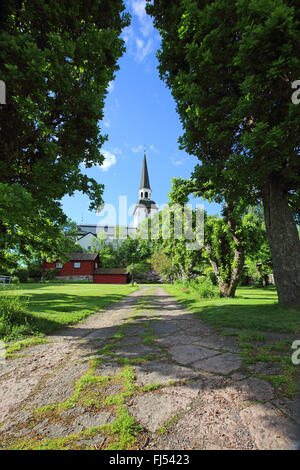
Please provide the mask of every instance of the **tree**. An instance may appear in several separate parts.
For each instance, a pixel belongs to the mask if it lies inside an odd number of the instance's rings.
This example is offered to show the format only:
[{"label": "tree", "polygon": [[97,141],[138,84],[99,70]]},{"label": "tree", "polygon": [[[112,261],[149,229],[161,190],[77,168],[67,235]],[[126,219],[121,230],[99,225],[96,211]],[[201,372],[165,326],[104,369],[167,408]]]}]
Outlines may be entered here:
[{"label": "tree", "polygon": [[242,228],[242,218],[246,208],[243,200],[234,205],[226,200],[226,191],[222,195],[217,193],[212,183],[208,182],[201,187],[198,182],[194,179],[183,180],[182,178],[174,178],[172,181],[172,187],[169,196],[173,203],[177,203],[182,205],[187,203],[189,194],[193,193],[198,196],[211,200],[215,200],[223,204],[222,214],[224,218],[208,216],[205,213],[204,232],[204,246],[210,263],[218,281],[221,296],[228,297],[234,297],[236,289],[241,278],[245,259],[245,234]]},{"label": "tree", "polygon": [[144,274],[144,268],[143,263],[132,263],[127,266],[127,273],[129,274],[131,281],[133,287],[133,285],[137,278],[137,276]]},{"label": "tree", "polygon": [[170,282],[173,283],[176,278],[177,273],[177,269],[175,265],[171,256],[167,256],[162,250],[158,250],[153,254],[151,262],[155,270],[166,282]]},{"label": "tree", "polygon": [[[193,193],[204,198],[211,200],[217,200],[222,203],[222,217],[204,215],[204,247],[209,261],[218,281],[220,293],[222,297],[234,297],[238,285],[241,279],[246,256],[251,257],[255,256],[259,250],[265,239],[262,226],[262,221],[257,210],[245,206],[244,200],[241,199],[234,205],[225,200],[226,192],[222,201],[221,195],[216,193],[211,184],[205,184],[201,191],[199,190],[198,183],[191,179],[185,180],[181,178],[174,178],[172,181],[172,187],[169,193],[169,196],[172,202],[183,205],[187,203],[189,194]],[[201,259],[202,252],[196,251],[192,253],[195,258],[194,264]]]},{"label": "tree", "polygon": [[74,251],[78,230],[76,224],[68,219],[60,223],[51,221],[43,210],[37,210],[31,195],[18,185],[4,185],[0,183],[0,196],[2,204],[0,204],[0,220],[5,220],[5,230],[1,233],[0,256],[0,272],[6,271],[12,268],[12,263],[22,264],[26,264],[32,259],[39,259],[46,258],[55,260],[59,258],[64,259],[67,253]]},{"label": "tree", "polygon": [[243,219],[243,224],[246,228],[245,232],[247,249],[246,252],[245,260],[247,271],[251,276],[260,281],[261,285],[265,288],[269,283],[268,275],[272,274],[273,268],[271,260],[271,255],[267,238],[262,207],[258,206],[259,207],[250,207]]},{"label": "tree", "polygon": [[146,260],[151,256],[152,252],[151,244],[146,240],[135,238],[128,237],[124,240],[120,241],[116,248],[116,259],[118,266],[122,267],[127,266],[130,264],[136,264]]},{"label": "tree", "polygon": [[161,252],[172,260],[173,268],[172,272],[179,278],[185,278],[191,276],[193,272],[193,268],[201,262],[201,255],[198,254],[201,249],[200,243],[195,247],[198,249],[192,249],[189,245],[193,245],[193,241],[196,241],[195,212],[190,208],[176,203],[174,204],[170,203],[161,211],[153,216],[149,221],[150,230],[149,237],[155,251]]},{"label": "tree", "polygon": [[103,0],[51,0],[45,3],[35,0],[9,1],[0,25],[0,77],[6,82],[7,103],[0,106],[0,186],[0,205],[21,208],[17,226],[14,210],[2,212],[0,219],[0,247],[7,250],[14,246],[15,239],[19,238],[19,247],[22,252],[24,241],[23,235],[28,229],[28,223],[36,236],[31,238],[35,247],[44,235],[44,230],[47,223],[52,240],[58,236],[61,224],[66,223],[66,217],[62,210],[60,202],[63,196],[73,194],[77,190],[87,194],[91,200],[90,209],[96,209],[102,201],[103,185],[81,172],[83,166],[89,168],[103,163],[104,158],[100,150],[107,137],[98,125],[103,117],[104,102],[109,84],[118,68],[117,61],[124,51],[124,42],[120,37],[121,31],[129,22],[122,0],[107,2]]},{"label": "tree", "polygon": [[201,165],[197,165],[192,176],[193,183],[200,190],[209,186],[230,205],[242,200],[249,206],[263,201],[265,222],[274,268],[274,276],[280,303],[289,306],[300,305],[300,244],[294,216],[298,213],[300,169],[299,156],[300,108],[291,103],[291,83],[300,76],[300,61],[298,52],[300,43],[299,25],[300,13],[289,0],[237,0],[230,2],[224,0],[200,1],[178,0],[171,3],[164,0],[155,0],[147,8],[161,34],[162,44],[158,55],[160,75],[171,89],[185,133],[179,140],[182,148],[199,158]]}]

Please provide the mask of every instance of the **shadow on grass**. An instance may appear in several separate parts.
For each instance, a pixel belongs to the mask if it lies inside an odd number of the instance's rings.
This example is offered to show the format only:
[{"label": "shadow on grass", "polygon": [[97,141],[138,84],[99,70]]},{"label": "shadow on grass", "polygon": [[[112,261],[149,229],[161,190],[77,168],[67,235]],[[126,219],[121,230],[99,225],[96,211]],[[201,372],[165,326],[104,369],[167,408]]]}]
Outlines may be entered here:
[{"label": "shadow on grass", "polygon": [[4,326],[2,333],[0,327],[0,337],[4,338],[9,341],[32,335],[46,335],[65,327],[83,320],[87,317],[104,309],[115,303],[119,302],[124,298],[125,294],[112,293],[108,295],[90,296],[82,296],[67,294],[52,294],[47,293],[43,294],[31,294],[27,307],[25,307],[28,300],[28,296],[24,295],[18,297],[24,301],[24,310],[12,316],[10,323]]},{"label": "shadow on grass", "polygon": [[[196,298],[178,298],[177,300],[184,306],[193,312],[200,318],[208,322],[218,328],[226,327],[248,329],[256,329],[260,331],[272,331],[286,333],[300,333],[300,312],[293,309],[284,308],[275,303],[262,304],[254,302],[258,299],[254,296],[248,299],[251,300],[251,304],[243,303],[239,303],[240,299],[249,300],[245,297],[232,299],[220,300],[219,303],[214,300],[208,301],[201,301]],[[262,296],[259,300],[263,300]]]},{"label": "shadow on grass", "polygon": [[[192,356],[184,360],[171,358],[172,352],[170,348],[180,345],[182,336],[189,336],[192,343],[198,335],[200,345],[236,353],[239,349],[235,338],[219,336],[213,328],[200,320],[197,316],[204,320],[221,322],[224,327],[224,321],[235,322],[241,317],[244,322],[242,328],[249,328],[249,321],[255,323],[257,329],[259,320],[265,321],[271,313],[280,314],[275,305],[260,305],[224,304],[214,305],[207,301],[197,306],[197,300],[186,299],[180,303],[170,296],[156,295],[147,302],[138,304],[137,300],[143,300],[143,296],[135,296],[125,297],[117,294],[105,297],[106,302],[116,302],[117,297],[121,297],[121,302],[110,305],[109,315],[125,306],[124,317],[116,316],[110,327],[100,323],[98,328],[85,328],[84,325],[61,329],[55,332],[53,336],[64,336],[68,339],[86,339],[78,342],[78,348],[83,349],[83,361],[96,355],[100,359],[99,368],[95,369],[95,374],[103,375],[103,367],[106,363],[111,368],[124,364],[119,359],[127,360],[133,367],[142,384],[150,386],[152,382],[170,386],[175,382],[186,381],[185,388],[193,393],[198,386],[201,393],[210,392],[214,395],[213,409],[222,415],[224,407],[224,393],[219,396],[214,392],[221,390],[228,394],[229,404],[232,408],[230,418],[234,420],[239,411],[230,397],[234,386],[240,392],[239,381],[230,379],[231,372],[223,374],[221,366],[219,370],[204,366],[203,370],[209,369],[210,374],[203,374],[199,367],[193,367],[197,357]],[[215,446],[222,448],[227,445],[221,433],[219,419],[208,425],[215,440]],[[152,342],[151,347],[154,359],[145,357],[143,362],[140,355],[147,354],[147,347],[141,343],[146,330],[151,330]],[[247,382],[246,391],[241,391],[247,404],[246,400],[257,392],[255,382]],[[259,419],[267,432],[274,432],[273,425],[267,415]],[[208,427],[204,412],[197,415],[199,429]],[[71,366],[69,362],[61,372],[62,381]],[[121,342],[127,337],[134,343],[138,343],[137,347]],[[126,313],[136,313],[125,326]],[[51,326],[51,330],[55,329],[55,321],[50,322],[44,328]],[[181,305],[193,309],[189,313]],[[188,429],[193,437],[194,430]],[[165,354],[168,347],[170,355]],[[47,387],[51,388],[51,381]],[[253,403],[258,400],[252,398]],[[184,346],[191,343],[183,343]],[[194,409],[192,413],[198,413]],[[201,406],[206,407],[204,402]]]}]

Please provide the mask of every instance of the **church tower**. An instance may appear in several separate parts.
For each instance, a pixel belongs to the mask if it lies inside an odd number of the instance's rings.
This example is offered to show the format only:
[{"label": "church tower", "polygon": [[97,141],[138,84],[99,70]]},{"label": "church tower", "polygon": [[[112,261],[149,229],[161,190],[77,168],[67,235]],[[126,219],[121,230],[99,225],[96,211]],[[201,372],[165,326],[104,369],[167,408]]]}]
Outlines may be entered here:
[{"label": "church tower", "polygon": [[147,165],[146,155],[144,152],[144,157],[142,171],[140,186],[139,191],[139,198],[133,213],[134,219],[134,226],[138,228],[142,221],[149,217],[158,210],[158,209],[155,203],[151,198],[152,191],[150,186],[148,170]]}]

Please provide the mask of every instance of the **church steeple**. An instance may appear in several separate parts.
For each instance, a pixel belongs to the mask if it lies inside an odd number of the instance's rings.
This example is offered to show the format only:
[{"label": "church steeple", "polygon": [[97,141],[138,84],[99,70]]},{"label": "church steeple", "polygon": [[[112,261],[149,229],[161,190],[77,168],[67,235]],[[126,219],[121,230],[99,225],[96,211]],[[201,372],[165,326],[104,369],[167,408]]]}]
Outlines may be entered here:
[{"label": "church steeple", "polygon": [[144,151],[144,157],[142,171],[140,186],[140,189],[149,189],[151,190],[149,179],[147,164],[146,155]]},{"label": "church steeple", "polygon": [[139,198],[133,213],[134,217],[134,224],[137,228],[143,220],[149,217],[151,217],[152,213],[156,212],[158,209],[155,203],[151,198],[152,192],[150,185],[146,156],[144,151],[144,157],[143,162],[141,179],[139,191]]}]

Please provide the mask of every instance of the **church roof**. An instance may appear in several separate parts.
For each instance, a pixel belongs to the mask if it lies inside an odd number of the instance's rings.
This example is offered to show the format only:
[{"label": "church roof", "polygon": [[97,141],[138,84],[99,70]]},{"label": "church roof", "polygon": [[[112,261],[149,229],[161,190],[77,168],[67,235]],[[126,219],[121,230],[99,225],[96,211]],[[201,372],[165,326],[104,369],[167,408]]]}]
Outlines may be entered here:
[{"label": "church roof", "polygon": [[143,205],[147,207],[149,209],[150,209],[152,205],[156,206],[156,204],[153,200],[139,199],[137,203],[137,205]]},{"label": "church roof", "polygon": [[133,215],[134,214],[138,207],[144,206],[147,210],[148,214],[153,208],[153,206],[157,207],[155,202],[153,200],[139,199],[135,207],[134,211]]},{"label": "church roof", "polygon": [[152,190],[151,189],[149,179],[148,171],[147,166],[146,155],[144,154],[143,166],[142,171],[140,187],[140,189],[144,188]]}]

